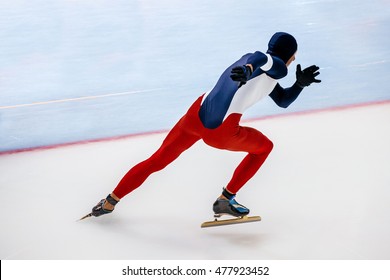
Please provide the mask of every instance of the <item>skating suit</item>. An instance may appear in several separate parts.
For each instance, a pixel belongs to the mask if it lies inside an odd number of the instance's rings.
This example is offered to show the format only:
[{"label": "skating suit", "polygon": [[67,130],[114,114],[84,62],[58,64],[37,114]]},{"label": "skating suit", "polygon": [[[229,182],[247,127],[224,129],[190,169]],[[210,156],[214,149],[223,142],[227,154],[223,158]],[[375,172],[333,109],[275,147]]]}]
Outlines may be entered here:
[{"label": "skating suit", "polygon": [[[264,162],[273,148],[273,143],[260,132],[253,128],[240,126],[239,122],[244,111],[263,98],[269,95],[280,107],[286,107],[295,100],[301,90],[298,86],[285,89],[278,84],[277,80],[287,75],[287,69],[285,64],[282,60],[260,52],[256,52],[245,55],[225,70],[212,90],[200,96],[192,105],[187,112],[172,129],[168,134],[161,146],[152,156],[136,165],[125,175],[113,191],[120,199],[140,186],[151,174],[162,169],[174,160],[184,151],[201,139],[207,144],[215,148],[233,151],[240,151],[248,153],[235,170],[230,181],[225,187],[230,193],[236,193],[254,175]],[[246,84],[234,81],[230,77],[232,68],[249,64],[253,65],[253,72]]]}]

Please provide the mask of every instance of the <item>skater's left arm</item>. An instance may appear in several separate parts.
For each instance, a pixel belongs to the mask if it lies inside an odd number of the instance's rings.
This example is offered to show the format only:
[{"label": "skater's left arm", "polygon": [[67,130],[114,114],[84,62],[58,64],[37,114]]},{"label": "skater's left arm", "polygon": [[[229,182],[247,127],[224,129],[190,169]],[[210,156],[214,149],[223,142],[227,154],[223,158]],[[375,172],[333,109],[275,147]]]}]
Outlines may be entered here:
[{"label": "skater's left arm", "polygon": [[273,100],[279,107],[286,108],[297,99],[297,98],[303,89],[303,88],[299,87],[295,82],[292,87],[288,88],[283,88],[278,82],[274,89],[269,95]]},{"label": "skater's left arm", "polygon": [[291,103],[293,103],[302,91],[304,87],[306,87],[313,83],[319,83],[322,81],[315,78],[320,74],[318,66],[314,65],[306,68],[302,71],[300,66],[298,63],[296,73],[296,82],[289,88],[282,88],[278,82],[274,89],[270,94],[270,96],[274,101],[277,105],[283,108],[287,108]]}]

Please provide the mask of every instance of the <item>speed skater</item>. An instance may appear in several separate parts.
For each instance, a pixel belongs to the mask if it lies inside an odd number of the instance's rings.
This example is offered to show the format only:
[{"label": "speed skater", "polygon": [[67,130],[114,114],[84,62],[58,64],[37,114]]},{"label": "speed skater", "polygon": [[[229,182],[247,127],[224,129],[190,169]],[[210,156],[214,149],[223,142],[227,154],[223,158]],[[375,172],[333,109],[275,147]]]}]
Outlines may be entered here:
[{"label": "speed skater", "polygon": [[287,68],[295,59],[297,48],[297,42],[293,36],[284,32],[277,32],[270,39],[266,53],[258,51],[246,54],[227,68],[220,77],[212,90],[198,97],[185,114],[169,132],[159,149],[147,159],[137,164],[128,171],[115,188],[106,198],[101,200],[92,210],[91,215],[96,217],[113,212],[115,206],[122,198],[136,189],[153,173],[162,170],[198,141],[202,139],[207,145],[219,149],[246,152],[247,154],[235,170],[231,179],[223,189],[222,193],[213,204],[213,210],[216,215],[226,214],[241,218],[249,213],[249,209],[236,201],[235,197],[239,190],[252,178],[262,165],[273,148],[273,144],[266,136],[256,129],[249,127],[240,126],[240,120],[244,112],[251,106],[268,95],[279,107],[286,108],[295,101],[303,89],[313,83],[322,82],[317,79],[319,67],[315,65],[310,66],[302,70],[299,63],[296,69],[296,81],[290,88],[284,88],[277,82],[288,74]]}]

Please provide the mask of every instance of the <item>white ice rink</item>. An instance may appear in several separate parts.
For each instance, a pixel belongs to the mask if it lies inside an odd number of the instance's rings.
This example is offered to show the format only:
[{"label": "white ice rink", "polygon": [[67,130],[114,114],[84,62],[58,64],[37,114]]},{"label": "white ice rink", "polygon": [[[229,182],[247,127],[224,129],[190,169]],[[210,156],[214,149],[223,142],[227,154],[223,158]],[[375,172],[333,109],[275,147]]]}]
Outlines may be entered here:
[{"label": "white ice rink", "polygon": [[4,260],[37,259],[146,259],[220,259],[266,259],[275,260],[330,259],[374,260],[390,258],[390,163],[390,126],[390,103],[383,102],[377,104],[278,117],[245,123],[264,132],[275,143],[275,148],[263,167],[239,194],[238,201],[249,207],[254,215],[262,215],[263,221],[256,223],[201,229],[200,223],[211,218],[211,206],[244,154],[213,149],[200,142],[164,170],[151,176],[143,186],[122,200],[113,214],[81,221],[76,221],[112,189],[131,166],[146,158],[160,145],[165,133],[133,137],[120,140],[71,146],[53,149],[0,156],[0,204],[4,212],[0,217],[0,258]]}]

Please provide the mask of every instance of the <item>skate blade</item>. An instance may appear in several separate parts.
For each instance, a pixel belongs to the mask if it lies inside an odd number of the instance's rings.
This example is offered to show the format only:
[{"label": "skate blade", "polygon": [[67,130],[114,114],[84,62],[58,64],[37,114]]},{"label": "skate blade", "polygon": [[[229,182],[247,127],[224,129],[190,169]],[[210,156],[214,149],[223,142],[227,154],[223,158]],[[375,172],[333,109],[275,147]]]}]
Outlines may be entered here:
[{"label": "skate blade", "polygon": [[90,213],[84,216],[77,221],[79,221],[83,220],[92,216],[92,213]]},{"label": "skate blade", "polygon": [[253,216],[247,217],[249,216],[242,216],[244,217],[240,217],[231,219],[219,220],[215,219],[214,221],[208,221],[201,224],[201,228],[219,226],[236,224],[253,222],[260,221],[261,221],[261,217],[259,216]]}]

